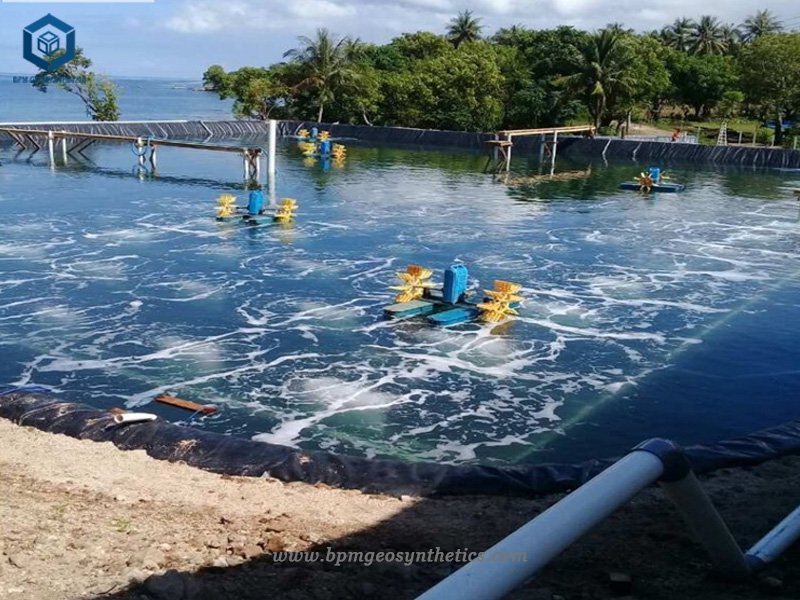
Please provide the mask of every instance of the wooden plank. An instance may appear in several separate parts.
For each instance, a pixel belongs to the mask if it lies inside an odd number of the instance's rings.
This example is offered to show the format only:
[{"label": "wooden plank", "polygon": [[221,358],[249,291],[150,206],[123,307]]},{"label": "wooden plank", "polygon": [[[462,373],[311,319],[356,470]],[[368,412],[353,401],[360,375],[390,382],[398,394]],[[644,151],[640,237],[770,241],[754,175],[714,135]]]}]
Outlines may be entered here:
[{"label": "wooden plank", "polygon": [[436,307],[436,303],[419,300],[415,300],[410,302],[398,303],[384,307],[384,314],[388,317],[397,319],[423,315],[432,313]]},{"label": "wooden plank", "polygon": [[207,415],[216,413],[218,409],[215,405],[202,405],[191,401],[185,400],[166,394],[161,394],[154,398],[155,402],[166,404],[194,412],[199,412]]},{"label": "wooden plank", "polygon": [[506,137],[525,135],[536,135],[562,133],[574,133],[586,131],[593,131],[595,130],[594,126],[588,125],[581,126],[554,127],[548,128],[525,129],[513,130],[506,130],[498,131],[497,133]]},{"label": "wooden plank", "polygon": [[446,326],[474,320],[480,315],[480,310],[476,308],[457,307],[452,309],[436,313],[432,315],[428,316],[428,320],[431,324],[441,326]]}]

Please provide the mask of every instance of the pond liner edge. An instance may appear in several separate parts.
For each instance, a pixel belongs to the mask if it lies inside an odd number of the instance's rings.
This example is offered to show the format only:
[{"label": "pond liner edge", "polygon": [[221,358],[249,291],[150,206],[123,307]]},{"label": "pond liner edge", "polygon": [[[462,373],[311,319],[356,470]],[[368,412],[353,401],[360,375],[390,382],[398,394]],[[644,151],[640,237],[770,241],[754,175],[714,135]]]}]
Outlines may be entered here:
[{"label": "pond liner edge", "polygon": [[[151,422],[118,426],[114,422],[112,413],[88,405],[61,401],[56,396],[36,391],[21,391],[17,388],[10,391],[0,391],[0,416],[18,424],[82,439],[111,442],[122,450],[141,449],[155,459],[184,462],[188,465],[221,474],[254,477],[271,477],[286,482],[304,482],[373,493],[429,496],[444,495],[509,495],[526,496],[556,493],[575,489],[615,462],[618,458],[596,459],[576,464],[460,465],[376,459],[338,455],[329,452],[311,451],[177,425],[160,419]],[[751,466],[786,455],[800,454],[800,418],[749,435],[705,445],[685,446],[684,451],[696,473],[701,474],[725,468]]]}]

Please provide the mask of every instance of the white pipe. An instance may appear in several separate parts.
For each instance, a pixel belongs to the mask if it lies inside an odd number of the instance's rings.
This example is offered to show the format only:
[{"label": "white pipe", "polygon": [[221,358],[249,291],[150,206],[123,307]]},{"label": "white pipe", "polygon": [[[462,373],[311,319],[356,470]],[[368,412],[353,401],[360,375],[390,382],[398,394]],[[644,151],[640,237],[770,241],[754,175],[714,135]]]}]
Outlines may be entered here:
[{"label": "white pipe", "polygon": [[691,470],[682,480],[670,482],[661,481],[661,486],[672,501],[689,527],[708,552],[715,565],[724,572],[731,575],[742,576],[748,572],[742,552],[723,520],[713,505],[694,474]]},{"label": "white pipe", "polygon": [[[67,140],[66,136],[61,138],[61,143],[62,157],[64,164],[66,164],[68,160],[67,145]],[[62,132],[65,133],[67,132]]]},{"label": "white pipe", "polygon": [[751,548],[746,555],[751,568],[758,569],[775,560],[784,551],[800,538],[800,505]]},{"label": "white pipe", "polygon": [[277,127],[277,120],[271,119],[268,123],[268,177],[270,181],[274,178],[276,166],[276,149]]},{"label": "white pipe", "polygon": [[248,153],[245,149],[242,154],[243,158],[244,178],[245,182],[248,182],[250,178],[250,172],[248,156]]},{"label": "white pipe", "polygon": [[485,552],[483,561],[474,560],[420,596],[417,600],[495,600],[501,598],[523,583],[556,556],[628,501],[642,489],[656,480],[663,472],[664,467],[660,458],[647,451],[634,451],[629,454],[553,506]]},{"label": "white pipe", "polygon": [[113,419],[116,424],[125,424],[145,422],[153,421],[157,419],[157,415],[149,413],[122,413],[118,414],[115,414]]}]

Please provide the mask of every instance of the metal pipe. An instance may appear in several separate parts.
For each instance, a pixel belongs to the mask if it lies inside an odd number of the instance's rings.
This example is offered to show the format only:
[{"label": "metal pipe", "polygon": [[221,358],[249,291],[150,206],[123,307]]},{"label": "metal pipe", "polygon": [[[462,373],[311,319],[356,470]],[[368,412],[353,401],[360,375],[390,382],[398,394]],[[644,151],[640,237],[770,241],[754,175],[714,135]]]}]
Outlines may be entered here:
[{"label": "metal pipe", "polygon": [[61,143],[62,157],[64,164],[66,164],[68,160],[67,140],[66,136],[61,138]]},{"label": "metal pipe", "polygon": [[747,573],[747,568],[742,551],[697,479],[693,472],[689,471],[683,478],[675,481],[660,481],[665,493],[672,501],[691,530],[706,549],[715,565],[727,574],[740,577]]},{"label": "metal pipe", "polygon": [[745,558],[751,570],[758,570],[772,562],[791,545],[800,538],[800,505],[759,541],[746,553]]},{"label": "metal pipe", "polygon": [[249,160],[248,153],[245,149],[242,154],[243,158],[244,178],[245,182],[249,181],[250,177]]},{"label": "metal pipe", "polygon": [[484,553],[483,560],[474,560],[420,596],[417,600],[493,600],[501,598],[526,581],[556,556],[628,501],[642,489],[659,478],[665,468],[662,459],[649,451],[635,450],[522,527],[505,538]]},{"label": "metal pipe", "polygon": [[268,123],[268,177],[270,181],[274,178],[276,165],[276,149],[277,127],[277,120],[271,119]]}]

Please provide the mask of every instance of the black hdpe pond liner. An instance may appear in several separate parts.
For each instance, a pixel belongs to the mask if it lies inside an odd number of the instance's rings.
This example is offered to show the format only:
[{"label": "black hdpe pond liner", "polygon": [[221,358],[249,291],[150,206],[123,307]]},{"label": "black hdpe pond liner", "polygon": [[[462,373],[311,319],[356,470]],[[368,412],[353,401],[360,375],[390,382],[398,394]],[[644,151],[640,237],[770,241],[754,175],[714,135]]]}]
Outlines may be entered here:
[{"label": "black hdpe pond liner", "polygon": [[[159,419],[151,422],[117,426],[110,413],[87,405],[61,402],[46,393],[14,390],[0,393],[0,416],[26,426],[83,439],[112,442],[121,449],[143,449],[153,458],[177,461],[218,473],[256,477],[265,475],[285,481],[298,481],[373,492],[431,495],[444,494],[503,494],[526,495],[560,492],[576,488],[612,464],[616,459],[593,460],[574,465],[552,464],[503,466],[451,465],[370,459],[313,451],[307,451],[176,425]],[[737,439],[706,445],[685,447],[685,452],[696,472],[703,473],[722,468],[755,464],[787,454],[800,454],[800,419]]]}]

